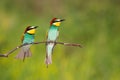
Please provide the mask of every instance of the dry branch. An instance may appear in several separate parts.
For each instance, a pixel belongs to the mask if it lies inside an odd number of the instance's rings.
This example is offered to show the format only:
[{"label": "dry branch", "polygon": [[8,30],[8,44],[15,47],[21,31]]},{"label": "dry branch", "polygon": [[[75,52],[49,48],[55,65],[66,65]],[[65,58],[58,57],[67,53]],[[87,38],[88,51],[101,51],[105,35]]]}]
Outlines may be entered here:
[{"label": "dry branch", "polygon": [[70,46],[81,47],[81,48],[83,47],[79,44],[71,43],[59,42],[48,41],[45,41],[41,42],[35,42],[27,44],[23,44],[19,46],[18,46],[15,48],[9,51],[8,53],[4,54],[0,54],[0,57],[7,57],[12,53],[18,49],[24,46],[32,44],[39,44],[46,43],[44,44],[48,43],[52,43],[59,44],[66,46]]}]

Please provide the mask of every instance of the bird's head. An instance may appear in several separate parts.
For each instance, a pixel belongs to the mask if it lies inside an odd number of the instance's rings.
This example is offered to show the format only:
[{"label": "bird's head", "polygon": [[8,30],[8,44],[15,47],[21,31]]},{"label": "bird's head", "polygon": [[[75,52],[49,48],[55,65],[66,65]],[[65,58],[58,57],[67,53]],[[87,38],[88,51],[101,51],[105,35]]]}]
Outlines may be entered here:
[{"label": "bird's head", "polygon": [[28,26],[25,31],[24,33],[33,34],[35,34],[36,28],[39,26]]},{"label": "bird's head", "polygon": [[62,21],[66,20],[64,19],[54,18],[50,21],[50,25],[53,25],[59,27]]}]

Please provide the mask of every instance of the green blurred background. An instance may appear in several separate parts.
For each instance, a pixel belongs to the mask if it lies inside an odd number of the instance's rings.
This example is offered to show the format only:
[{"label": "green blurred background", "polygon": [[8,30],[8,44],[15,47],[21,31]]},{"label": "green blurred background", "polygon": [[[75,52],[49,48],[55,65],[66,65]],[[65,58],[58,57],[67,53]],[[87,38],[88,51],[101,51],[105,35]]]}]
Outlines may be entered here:
[{"label": "green blurred background", "polygon": [[67,20],[61,24],[60,30],[60,35],[58,41],[67,42],[81,43],[83,46],[83,48],[72,47],[68,47],[60,45],[57,45],[54,50],[53,59],[53,64],[46,68],[46,65],[44,64],[45,56],[45,44],[38,45],[34,45],[30,48],[33,54],[32,57],[28,58],[23,62],[14,58],[19,51],[19,50],[16,51],[7,58],[0,57],[0,80],[120,80],[120,50],[119,52],[120,44],[120,1],[118,0],[62,0],[49,0],[51,1],[45,0],[1,0],[0,3],[0,53],[5,53],[22,43],[20,39],[23,33],[25,28],[29,25],[36,25],[40,26],[36,33],[36,41],[44,41],[46,33],[49,28],[49,24],[50,20],[54,17],[63,18]]}]

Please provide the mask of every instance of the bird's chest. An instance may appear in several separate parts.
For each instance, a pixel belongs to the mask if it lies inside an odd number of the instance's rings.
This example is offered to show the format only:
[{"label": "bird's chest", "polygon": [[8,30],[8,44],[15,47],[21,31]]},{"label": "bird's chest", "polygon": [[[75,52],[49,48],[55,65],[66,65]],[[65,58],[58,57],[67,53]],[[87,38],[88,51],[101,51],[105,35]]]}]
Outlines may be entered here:
[{"label": "bird's chest", "polygon": [[34,42],[34,35],[30,35],[26,34],[24,37],[23,44],[26,43],[30,43]]},{"label": "bird's chest", "polygon": [[50,29],[48,33],[48,40],[56,40],[58,35],[58,30],[56,29]]}]

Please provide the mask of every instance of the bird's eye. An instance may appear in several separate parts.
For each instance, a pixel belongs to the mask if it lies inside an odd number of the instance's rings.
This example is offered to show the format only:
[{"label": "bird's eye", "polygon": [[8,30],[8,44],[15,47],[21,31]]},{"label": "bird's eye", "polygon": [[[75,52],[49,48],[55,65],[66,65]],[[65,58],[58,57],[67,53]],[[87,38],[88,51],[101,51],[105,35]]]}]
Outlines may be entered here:
[{"label": "bird's eye", "polygon": [[33,28],[29,27],[28,26],[27,30],[31,30]]}]

